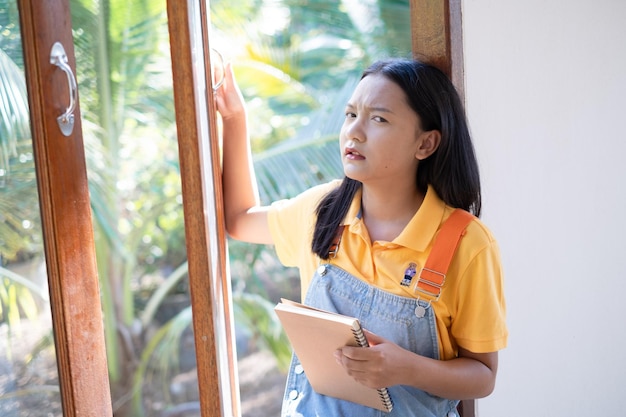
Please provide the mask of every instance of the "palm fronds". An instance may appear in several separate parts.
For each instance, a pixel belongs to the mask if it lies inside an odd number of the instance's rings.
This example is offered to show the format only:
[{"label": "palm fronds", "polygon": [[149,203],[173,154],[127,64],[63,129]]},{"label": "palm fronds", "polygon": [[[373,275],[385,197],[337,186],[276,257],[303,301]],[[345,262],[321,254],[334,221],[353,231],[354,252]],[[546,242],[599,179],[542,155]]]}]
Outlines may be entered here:
[{"label": "palm fronds", "polygon": [[4,51],[0,49],[0,83],[0,182],[3,182],[11,169],[9,161],[9,157],[17,157],[17,142],[30,137],[29,112],[25,82],[23,72]]}]

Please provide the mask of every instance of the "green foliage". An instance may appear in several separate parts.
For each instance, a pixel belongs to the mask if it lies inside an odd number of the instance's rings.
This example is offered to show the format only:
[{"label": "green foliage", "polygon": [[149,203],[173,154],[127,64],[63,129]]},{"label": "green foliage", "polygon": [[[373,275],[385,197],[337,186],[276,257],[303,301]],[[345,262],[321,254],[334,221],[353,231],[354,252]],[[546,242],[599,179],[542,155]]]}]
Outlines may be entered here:
[{"label": "green foliage", "polygon": [[[19,17],[17,3],[15,0],[0,0],[0,48],[19,68],[23,68],[23,57],[21,43],[21,37],[19,27]],[[0,65],[0,68],[7,68],[5,67]]]},{"label": "green foliage", "polygon": [[191,307],[187,307],[158,329],[146,345],[141,354],[139,365],[134,373],[132,387],[129,396],[133,398],[132,415],[140,416],[145,414],[140,394],[147,381],[150,385],[158,388],[160,398],[167,403],[169,399],[169,380],[178,369],[180,344],[182,336],[189,327],[192,320],[192,314]]},{"label": "green foliage", "polygon": [[[28,124],[28,104],[23,72],[4,49],[0,49],[0,83],[0,129],[0,169],[5,173],[10,170],[8,158],[17,155],[16,142],[30,137],[30,128]],[[6,44],[2,42],[2,48]]]},{"label": "green foliage", "polygon": [[[29,115],[26,88],[23,72],[4,49],[0,49],[0,122],[0,266],[9,261],[27,259],[41,249],[40,228],[32,147],[30,141]],[[8,24],[5,29],[0,25],[0,30],[9,40],[0,42],[0,47],[14,48],[17,43],[14,32],[20,29]],[[4,20],[1,13],[0,21]]]},{"label": "green foliage", "polygon": [[254,329],[253,335],[256,339],[255,342],[263,348],[269,349],[273,354],[277,361],[279,369],[286,373],[289,367],[291,356],[291,351],[289,343],[280,323],[275,317],[273,309],[275,304],[256,294],[241,292],[234,295],[234,314],[236,323],[250,330]]},{"label": "green foliage", "polygon": [[4,265],[8,262],[24,261],[41,252],[43,247],[41,239],[41,225],[38,207],[38,199],[32,149],[29,142],[20,139],[15,147],[15,154],[8,157],[7,170],[0,177],[0,265]]},{"label": "green foliage", "polygon": [[6,269],[0,267],[0,322],[5,322],[9,325],[9,329],[16,328],[22,316],[33,319],[37,316],[38,310],[34,295],[37,294],[43,299],[48,299],[44,289],[40,288],[28,280]]},{"label": "green foliage", "polygon": [[89,174],[102,179],[99,188],[91,187],[95,221],[96,249],[103,299],[108,359],[114,392],[123,391],[117,385],[127,380],[124,374],[132,371],[127,364],[135,361],[134,352],[121,348],[128,343],[120,337],[119,328],[131,329],[137,313],[135,294],[142,294],[140,277],[159,270],[168,262],[179,264],[185,260],[182,221],[177,218],[182,208],[176,150],[168,146],[175,134],[169,56],[163,46],[168,38],[164,3],[145,0],[121,1],[72,0],[71,7],[83,120],[98,128],[84,134],[85,142],[99,143],[99,158],[87,162]]}]

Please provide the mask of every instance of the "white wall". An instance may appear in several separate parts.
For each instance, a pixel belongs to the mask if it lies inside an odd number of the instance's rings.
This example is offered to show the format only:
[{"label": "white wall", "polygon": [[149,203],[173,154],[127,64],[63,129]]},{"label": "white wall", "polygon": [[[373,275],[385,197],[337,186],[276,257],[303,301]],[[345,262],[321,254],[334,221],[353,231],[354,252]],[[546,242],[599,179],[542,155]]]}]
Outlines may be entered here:
[{"label": "white wall", "polygon": [[505,271],[508,307],[509,347],[501,352],[498,384],[493,395],[478,402],[480,417],[597,416],[626,416],[626,197],[626,30],[626,0],[463,0],[467,110],[483,175],[484,207],[483,218],[500,242]]}]

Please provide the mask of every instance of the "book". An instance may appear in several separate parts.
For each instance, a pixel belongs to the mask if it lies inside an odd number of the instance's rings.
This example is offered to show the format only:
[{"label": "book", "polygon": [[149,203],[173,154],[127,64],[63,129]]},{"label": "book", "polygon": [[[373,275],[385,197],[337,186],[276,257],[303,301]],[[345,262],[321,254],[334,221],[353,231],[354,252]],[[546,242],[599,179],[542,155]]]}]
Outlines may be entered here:
[{"label": "book", "polygon": [[368,343],[358,319],[343,315],[318,309],[282,298],[275,308],[276,313],[312,387],[317,393],[353,402],[387,412],[392,411],[393,405],[387,388],[377,389],[370,388],[354,380],[335,360],[334,353],[337,349],[347,346],[369,347]]}]

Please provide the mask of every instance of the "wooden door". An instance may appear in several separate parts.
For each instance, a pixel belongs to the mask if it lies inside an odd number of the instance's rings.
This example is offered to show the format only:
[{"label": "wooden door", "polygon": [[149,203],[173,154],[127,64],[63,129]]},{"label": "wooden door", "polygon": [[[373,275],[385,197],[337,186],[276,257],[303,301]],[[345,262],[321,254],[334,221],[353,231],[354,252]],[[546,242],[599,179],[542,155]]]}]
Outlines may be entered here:
[{"label": "wooden door", "polygon": [[59,384],[64,416],[108,416],[112,415],[100,300],[82,134],[78,96],[75,80],[75,62],[68,0],[49,1],[31,0],[18,0],[26,80],[28,91],[33,147],[37,179],[54,336],[59,375]]}]

